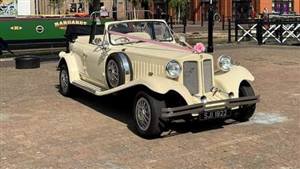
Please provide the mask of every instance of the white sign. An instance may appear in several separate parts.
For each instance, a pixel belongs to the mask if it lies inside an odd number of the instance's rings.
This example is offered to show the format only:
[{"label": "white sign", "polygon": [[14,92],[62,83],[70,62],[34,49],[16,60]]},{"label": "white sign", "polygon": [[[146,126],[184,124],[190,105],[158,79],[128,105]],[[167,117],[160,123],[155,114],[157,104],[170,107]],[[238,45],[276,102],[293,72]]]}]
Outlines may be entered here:
[{"label": "white sign", "polygon": [[18,11],[18,15],[30,15],[31,13],[31,1],[29,0],[18,0],[17,4],[18,8],[17,6]]}]

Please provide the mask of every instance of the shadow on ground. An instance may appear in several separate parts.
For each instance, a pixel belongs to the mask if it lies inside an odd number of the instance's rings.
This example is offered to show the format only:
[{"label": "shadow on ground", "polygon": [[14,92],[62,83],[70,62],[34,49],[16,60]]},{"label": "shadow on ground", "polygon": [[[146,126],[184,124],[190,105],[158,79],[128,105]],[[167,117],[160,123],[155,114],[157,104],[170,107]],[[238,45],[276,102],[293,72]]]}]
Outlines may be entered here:
[{"label": "shadow on ground", "polygon": [[[75,93],[71,98],[84,105],[87,106],[104,115],[119,121],[127,125],[128,129],[134,133],[137,134],[135,129],[132,112],[133,98],[124,93],[120,93],[113,95],[103,96],[101,97],[93,95],[87,92],[80,89],[76,89]],[[220,129],[227,125],[235,123],[235,121],[229,121],[231,120],[225,122],[221,121],[213,121],[203,122],[193,121],[189,122],[179,121],[168,124],[168,130],[162,134],[162,137],[168,137],[186,133],[197,133],[211,130]],[[58,88],[58,86],[55,87]]]}]

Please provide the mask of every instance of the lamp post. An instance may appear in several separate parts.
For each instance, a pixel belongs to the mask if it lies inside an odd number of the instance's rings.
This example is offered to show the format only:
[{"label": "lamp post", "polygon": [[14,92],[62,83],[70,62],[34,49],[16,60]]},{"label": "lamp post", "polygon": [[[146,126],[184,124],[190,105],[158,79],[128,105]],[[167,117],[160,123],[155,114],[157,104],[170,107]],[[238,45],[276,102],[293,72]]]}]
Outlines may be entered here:
[{"label": "lamp post", "polygon": [[212,53],[214,52],[213,41],[213,23],[214,25],[213,17],[214,13],[213,4],[212,0],[210,0],[209,4],[208,17],[208,44],[207,51],[208,53]]},{"label": "lamp post", "polygon": [[167,23],[168,21],[168,0],[164,0],[164,6],[165,14],[165,18],[164,18]]},{"label": "lamp post", "polygon": [[117,21],[117,0],[113,0],[112,14],[114,21]]}]

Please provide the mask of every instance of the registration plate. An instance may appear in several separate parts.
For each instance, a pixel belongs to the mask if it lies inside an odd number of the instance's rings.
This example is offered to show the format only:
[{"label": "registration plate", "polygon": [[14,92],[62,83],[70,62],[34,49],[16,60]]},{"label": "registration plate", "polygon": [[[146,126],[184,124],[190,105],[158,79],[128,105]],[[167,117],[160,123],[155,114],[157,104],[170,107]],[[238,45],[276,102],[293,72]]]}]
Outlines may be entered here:
[{"label": "registration plate", "polygon": [[220,119],[225,118],[229,116],[229,112],[225,109],[225,110],[209,111],[208,111],[201,113],[199,119],[201,120],[205,120]]}]

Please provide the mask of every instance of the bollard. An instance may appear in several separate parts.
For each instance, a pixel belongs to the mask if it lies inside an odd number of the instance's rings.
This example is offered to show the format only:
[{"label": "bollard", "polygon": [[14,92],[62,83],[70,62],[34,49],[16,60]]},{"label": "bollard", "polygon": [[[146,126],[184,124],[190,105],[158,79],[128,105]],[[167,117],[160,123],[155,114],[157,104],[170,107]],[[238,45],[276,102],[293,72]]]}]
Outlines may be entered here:
[{"label": "bollard", "polygon": [[170,26],[172,30],[173,28],[173,18],[174,17],[170,16]]},{"label": "bollard", "polygon": [[195,26],[196,22],[196,15],[195,17],[196,13],[195,14],[196,11],[197,10],[193,9],[193,23]]},{"label": "bollard", "polygon": [[201,27],[205,26],[204,25],[204,20],[203,13],[201,13]]},{"label": "bollard", "polygon": [[225,17],[226,16],[222,15],[222,30],[225,30]]},{"label": "bollard", "polygon": [[116,6],[113,6],[112,10],[113,9],[112,13],[114,21],[117,21],[117,7]]},{"label": "bollard", "polygon": [[235,23],[235,40],[237,43],[238,39],[238,20],[236,18]]},{"label": "bollard", "polygon": [[257,22],[257,32],[256,36],[258,43],[258,45],[262,45],[263,43],[263,36],[262,38],[263,32],[263,27],[262,29],[263,25],[263,22],[264,24],[263,19],[258,19]]},{"label": "bollard", "polygon": [[280,38],[280,42],[283,43],[283,31],[284,33],[283,28],[283,24],[281,21],[279,30]]},{"label": "bollard", "polygon": [[186,15],[183,19],[183,27],[184,25],[183,29],[183,33],[186,33],[187,20]]},{"label": "bollard", "polygon": [[167,24],[169,21],[169,17],[171,16],[167,15],[166,14],[165,20]]},{"label": "bollard", "polygon": [[228,18],[228,43],[229,43],[233,42],[231,40],[231,20],[232,19]]}]

